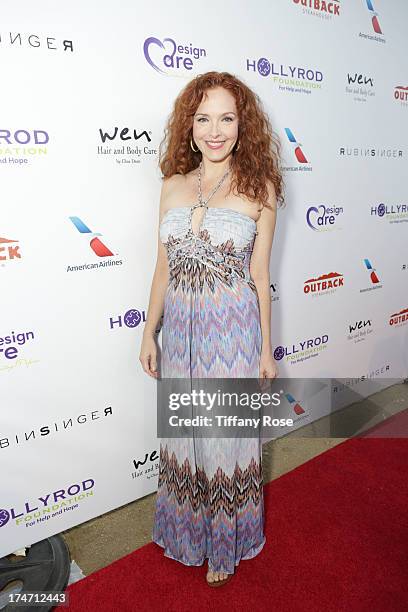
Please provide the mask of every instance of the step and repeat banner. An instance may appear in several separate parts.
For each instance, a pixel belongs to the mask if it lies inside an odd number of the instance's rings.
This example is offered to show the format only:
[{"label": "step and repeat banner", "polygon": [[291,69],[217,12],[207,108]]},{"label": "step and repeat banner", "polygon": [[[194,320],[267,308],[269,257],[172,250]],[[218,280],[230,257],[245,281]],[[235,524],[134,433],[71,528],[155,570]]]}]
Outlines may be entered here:
[{"label": "step and repeat banner", "polygon": [[[156,433],[156,382],[141,371],[139,353],[157,251],[160,181],[158,149],[176,95],[192,77],[210,70],[229,71],[243,80],[260,96],[281,144],[286,206],[279,210],[271,261],[272,340],[281,378],[349,378],[353,389],[368,379],[387,386],[387,379],[405,378],[408,370],[408,213],[407,174],[408,142],[407,3],[403,0],[292,0],[190,3],[143,2],[15,0],[1,4],[0,52],[2,79],[0,142],[1,203],[0,244],[1,317],[0,322],[0,452],[1,484],[0,511],[0,556],[60,532],[157,490],[159,444]],[[327,414],[328,405],[318,403],[293,414],[296,429]],[[334,406],[346,403],[339,387]],[[302,404],[301,394],[287,401]]]}]

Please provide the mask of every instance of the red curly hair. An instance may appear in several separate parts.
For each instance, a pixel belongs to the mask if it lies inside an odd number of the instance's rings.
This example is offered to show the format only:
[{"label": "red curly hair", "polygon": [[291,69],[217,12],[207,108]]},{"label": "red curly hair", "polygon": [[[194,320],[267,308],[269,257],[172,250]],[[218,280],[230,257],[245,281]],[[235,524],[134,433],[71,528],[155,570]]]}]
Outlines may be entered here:
[{"label": "red curly hair", "polygon": [[198,76],[188,83],[176,99],[173,110],[166,125],[164,137],[159,148],[159,164],[164,179],[176,174],[185,174],[198,167],[201,159],[201,151],[195,152],[191,149],[190,142],[192,135],[193,117],[202,100],[204,93],[211,88],[222,87],[228,90],[235,97],[239,122],[239,148],[234,150],[231,159],[232,180],[230,190],[235,186],[237,193],[245,195],[250,201],[255,201],[269,208],[268,181],[273,183],[278,204],[284,202],[283,181],[280,169],[280,156],[281,144],[278,137],[274,135],[268,116],[264,110],[259,96],[240,80],[230,73],[212,71]]}]

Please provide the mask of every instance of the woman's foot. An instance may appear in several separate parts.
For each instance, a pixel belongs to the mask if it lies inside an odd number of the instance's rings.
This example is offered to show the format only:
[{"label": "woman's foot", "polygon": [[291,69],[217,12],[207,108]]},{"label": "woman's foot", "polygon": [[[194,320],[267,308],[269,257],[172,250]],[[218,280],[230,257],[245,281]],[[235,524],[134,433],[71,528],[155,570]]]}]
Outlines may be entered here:
[{"label": "woman's foot", "polygon": [[209,569],[208,569],[206,577],[207,583],[211,586],[218,586],[225,583],[226,582],[232,577],[232,574],[229,574],[225,572],[216,572]]}]

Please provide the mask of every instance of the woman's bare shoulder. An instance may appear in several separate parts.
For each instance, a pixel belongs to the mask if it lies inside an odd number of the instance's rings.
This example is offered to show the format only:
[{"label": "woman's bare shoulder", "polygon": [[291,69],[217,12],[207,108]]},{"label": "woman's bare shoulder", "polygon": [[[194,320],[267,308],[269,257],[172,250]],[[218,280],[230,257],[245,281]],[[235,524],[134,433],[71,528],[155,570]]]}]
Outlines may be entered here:
[{"label": "woman's bare shoulder", "polygon": [[164,178],[162,182],[161,197],[161,206],[163,213],[175,206],[179,206],[179,202],[182,198],[186,188],[186,176],[182,174],[175,174],[170,177]]}]

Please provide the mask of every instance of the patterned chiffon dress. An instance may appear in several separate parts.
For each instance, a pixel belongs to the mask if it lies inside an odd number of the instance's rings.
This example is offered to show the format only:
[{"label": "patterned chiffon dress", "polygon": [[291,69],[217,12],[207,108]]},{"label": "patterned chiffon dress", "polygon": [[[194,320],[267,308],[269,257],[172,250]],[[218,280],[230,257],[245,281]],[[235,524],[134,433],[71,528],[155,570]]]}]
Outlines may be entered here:
[{"label": "patterned chiffon dress", "polygon": [[[166,212],[160,226],[160,238],[167,251],[169,266],[169,283],[165,294],[162,335],[161,378],[258,378],[261,342],[259,303],[256,288],[249,272],[249,264],[256,235],[256,222],[248,216],[233,209],[205,206],[198,228],[193,231],[193,212],[200,205],[177,207]],[[260,438],[192,438],[161,438],[158,486],[152,540],[164,549],[164,555],[191,566],[202,565],[207,557],[209,570],[233,574],[240,560],[254,558],[265,545],[263,482],[261,455],[262,443]]]}]

